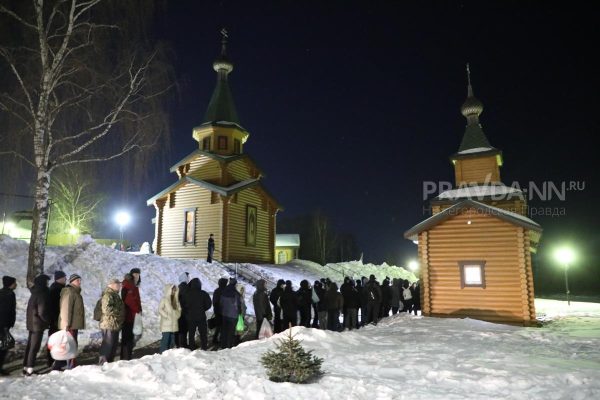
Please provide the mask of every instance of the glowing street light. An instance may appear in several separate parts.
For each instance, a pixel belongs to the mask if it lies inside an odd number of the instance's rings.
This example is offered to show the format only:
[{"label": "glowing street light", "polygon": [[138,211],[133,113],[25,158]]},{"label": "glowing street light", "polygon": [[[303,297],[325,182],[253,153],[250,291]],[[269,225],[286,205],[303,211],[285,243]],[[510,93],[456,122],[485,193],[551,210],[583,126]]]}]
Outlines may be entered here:
[{"label": "glowing street light", "polygon": [[115,215],[115,221],[119,227],[120,233],[120,247],[122,251],[124,249],[123,240],[123,233],[125,228],[129,223],[131,219],[131,217],[127,212],[121,211]]},{"label": "glowing street light", "polygon": [[414,272],[415,271],[418,269],[418,262],[415,260],[411,260],[410,262],[409,260],[408,267],[409,269]]},{"label": "glowing street light", "polygon": [[74,243],[74,236],[78,234],[79,231],[78,228],[74,227],[71,227],[69,230],[70,236],[71,234],[72,243]]},{"label": "glowing street light", "polygon": [[570,307],[570,292],[568,282],[568,269],[575,259],[575,253],[571,248],[567,247],[561,247],[556,250],[554,254],[556,260],[564,266],[565,280],[566,295],[568,304]]}]

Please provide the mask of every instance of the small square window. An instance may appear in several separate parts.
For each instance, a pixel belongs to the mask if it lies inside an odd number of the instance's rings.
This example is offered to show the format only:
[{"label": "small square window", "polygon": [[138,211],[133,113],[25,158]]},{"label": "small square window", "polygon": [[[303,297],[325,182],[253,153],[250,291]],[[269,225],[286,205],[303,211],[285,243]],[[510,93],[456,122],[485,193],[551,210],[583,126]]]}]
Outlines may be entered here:
[{"label": "small square window", "polygon": [[485,261],[460,261],[459,266],[461,278],[461,288],[470,287],[478,287],[485,288]]}]

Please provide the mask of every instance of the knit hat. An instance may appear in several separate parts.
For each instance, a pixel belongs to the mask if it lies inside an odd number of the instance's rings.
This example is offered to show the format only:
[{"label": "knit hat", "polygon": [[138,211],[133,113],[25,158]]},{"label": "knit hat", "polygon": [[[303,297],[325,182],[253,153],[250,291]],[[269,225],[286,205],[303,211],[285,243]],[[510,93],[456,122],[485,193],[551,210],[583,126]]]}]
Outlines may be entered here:
[{"label": "knit hat", "polygon": [[141,270],[138,268],[133,268],[130,270],[130,274],[136,273],[141,274]]},{"label": "knit hat", "polygon": [[65,278],[66,276],[65,272],[61,270],[58,270],[54,272],[54,279],[55,281],[62,278]]},{"label": "knit hat", "polygon": [[73,274],[71,274],[69,278],[69,283],[70,283],[78,279],[81,279],[81,276],[75,273]]},{"label": "knit hat", "polygon": [[117,284],[121,284],[121,281],[116,278],[113,278],[109,280],[108,285],[115,284],[115,283]]},{"label": "knit hat", "polygon": [[4,276],[2,277],[3,287],[6,288],[7,288],[11,286],[12,284],[16,282],[16,280],[14,277],[8,276]]}]

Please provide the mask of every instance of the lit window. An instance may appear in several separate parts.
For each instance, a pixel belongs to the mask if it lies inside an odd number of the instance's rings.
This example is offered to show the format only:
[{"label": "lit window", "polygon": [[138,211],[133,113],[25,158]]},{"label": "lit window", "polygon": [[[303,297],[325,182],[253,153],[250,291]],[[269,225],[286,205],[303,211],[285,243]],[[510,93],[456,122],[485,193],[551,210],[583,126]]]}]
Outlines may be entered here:
[{"label": "lit window", "polygon": [[461,288],[470,287],[478,287],[485,288],[485,261],[460,261],[459,265],[461,277]]},{"label": "lit window", "polygon": [[184,231],[184,244],[195,244],[195,210],[185,210]]},{"label": "lit window", "polygon": [[218,149],[221,150],[227,150],[228,146],[228,138],[225,136],[219,136],[218,139]]}]

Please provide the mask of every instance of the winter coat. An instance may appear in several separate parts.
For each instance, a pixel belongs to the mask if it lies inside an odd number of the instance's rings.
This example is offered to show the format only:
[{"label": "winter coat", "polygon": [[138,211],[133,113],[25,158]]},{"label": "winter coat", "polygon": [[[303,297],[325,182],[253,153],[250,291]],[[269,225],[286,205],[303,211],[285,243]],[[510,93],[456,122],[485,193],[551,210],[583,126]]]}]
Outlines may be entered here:
[{"label": "winter coat", "polygon": [[213,295],[212,303],[213,303],[214,314],[218,317],[220,317],[221,313],[220,298],[224,289],[226,288],[228,281],[226,278],[221,278],[218,282],[218,288],[214,290]]},{"label": "winter coat", "polygon": [[389,284],[389,280],[385,279],[387,280],[384,280],[380,288],[381,289],[382,299],[382,306],[385,307],[391,307],[391,298],[392,294],[391,292],[391,288]]},{"label": "winter coat", "polygon": [[[159,306],[160,326],[161,332],[179,332],[179,325],[178,321],[182,312],[178,294],[179,290],[177,286],[168,283],[164,288],[163,296],[160,302]],[[175,302],[175,307],[173,306],[172,297],[174,287],[176,289],[174,294]]]},{"label": "winter coat", "polygon": [[280,286],[278,286],[272,290],[270,296],[270,301],[273,306],[274,307],[279,308],[278,302],[283,293],[284,289]]},{"label": "winter coat", "polygon": [[344,303],[343,296],[337,290],[337,285],[334,283],[332,283],[326,293],[325,297],[328,311],[332,310],[336,310],[341,311],[343,308]]},{"label": "winter coat", "polygon": [[296,292],[298,301],[298,307],[301,308],[306,308],[311,306],[312,304],[312,290],[307,286],[305,287],[300,287],[300,289]]},{"label": "winter coat", "polygon": [[0,290],[0,328],[11,328],[14,326],[16,318],[16,297],[13,290],[5,287]]},{"label": "winter coat", "polygon": [[206,320],[206,312],[212,307],[212,302],[209,295],[206,291],[202,290],[202,286],[201,281],[197,278],[195,278],[190,281],[185,301],[187,309],[186,314],[187,321],[199,321]]},{"label": "winter coat", "polygon": [[67,328],[76,330],[85,329],[85,312],[83,300],[81,293],[81,288],[74,286],[68,285],[61,290],[60,302],[59,329],[65,329]]},{"label": "winter coat", "polygon": [[253,302],[255,314],[257,320],[261,319],[265,319],[270,320],[273,318],[272,312],[269,300],[265,286],[265,281],[261,279],[256,282],[256,290],[253,296]]},{"label": "winter coat", "polygon": [[60,310],[60,294],[65,285],[54,281],[49,289],[48,299],[46,308],[48,313],[48,317],[50,322],[50,326],[56,329],[58,326],[58,322]]},{"label": "winter coat", "polygon": [[382,296],[382,292],[380,287],[378,283],[375,281],[369,281],[366,286],[365,289],[367,300],[370,303],[381,303]]},{"label": "winter coat", "polygon": [[286,286],[280,298],[280,303],[284,318],[293,319],[297,317],[298,305],[298,298],[296,293],[292,290],[291,286]]},{"label": "winter coat", "polygon": [[231,282],[224,290],[221,295],[220,301],[221,311],[221,315],[226,318],[237,319],[241,313],[242,307],[242,300],[240,295],[236,288],[236,282],[233,278]]},{"label": "winter coat", "polygon": [[178,298],[182,312],[181,317],[186,318],[187,306],[186,302],[187,294],[189,288],[189,284],[185,282],[181,282],[178,286]]},{"label": "winter coat", "polygon": [[392,307],[399,307],[400,305],[401,298],[400,281],[397,279],[393,279],[392,284],[390,290],[391,295],[390,299],[390,303]]},{"label": "winter coat", "polygon": [[317,304],[317,312],[322,312],[327,311],[326,296],[326,292],[323,286],[315,286],[314,288],[316,293],[319,298],[319,302]]},{"label": "winter coat", "polygon": [[117,331],[121,330],[125,317],[125,306],[118,292],[107,286],[101,297],[102,316],[100,320],[100,329],[106,330]]},{"label": "winter coat", "polygon": [[359,293],[357,289],[351,285],[349,285],[344,289],[346,290],[342,293],[344,307],[347,309],[358,309],[360,305]]},{"label": "winter coat", "polygon": [[30,288],[31,294],[30,299],[29,299],[26,312],[26,326],[28,331],[33,332],[42,332],[49,328],[50,322],[48,314],[47,306],[49,295],[49,289],[46,285],[47,283],[47,279],[43,274],[34,279],[34,285]]},{"label": "winter coat", "polygon": [[125,322],[133,323],[135,319],[135,315],[142,312],[141,300],[139,292],[139,288],[130,280],[125,279],[122,283],[121,297],[125,305]]}]

